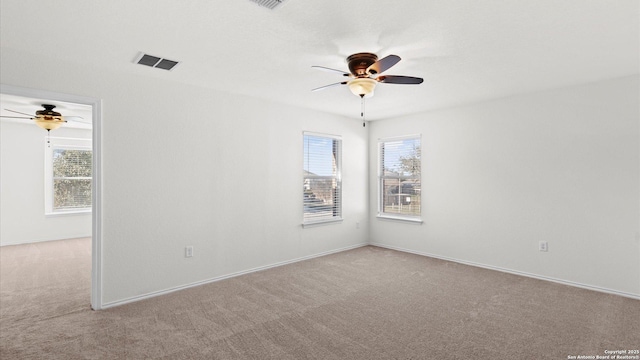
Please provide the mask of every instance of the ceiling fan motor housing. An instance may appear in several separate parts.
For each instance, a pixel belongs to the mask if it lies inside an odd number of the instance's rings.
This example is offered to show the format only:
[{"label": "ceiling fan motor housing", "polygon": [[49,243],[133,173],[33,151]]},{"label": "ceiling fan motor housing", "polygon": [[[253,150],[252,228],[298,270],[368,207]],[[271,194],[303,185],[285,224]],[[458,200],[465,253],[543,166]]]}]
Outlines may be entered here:
[{"label": "ceiling fan motor housing", "polygon": [[350,55],[347,59],[349,69],[352,74],[357,77],[367,77],[376,73],[373,71],[370,75],[367,71],[368,68],[375,63],[378,59],[377,55],[370,53],[355,53],[357,54]]},{"label": "ceiling fan motor housing", "polygon": [[42,107],[45,109],[36,111],[36,115],[45,119],[50,120],[54,118],[59,118],[61,121],[61,114],[58,112],[52,110],[57,106],[46,104],[42,104]]}]

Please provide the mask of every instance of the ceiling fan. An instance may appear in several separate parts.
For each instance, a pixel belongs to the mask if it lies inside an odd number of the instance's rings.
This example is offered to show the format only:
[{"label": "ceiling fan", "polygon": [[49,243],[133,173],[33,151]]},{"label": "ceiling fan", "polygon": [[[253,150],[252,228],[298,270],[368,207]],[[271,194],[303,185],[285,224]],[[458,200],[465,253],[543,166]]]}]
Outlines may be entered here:
[{"label": "ceiling fan", "polygon": [[5,110],[10,112],[20,114],[26,116],[10,116],[0,115],[0,117],[9,118],[33,120],[37,126],[48,131],[57,129],[69,120],[82,123],[86,123],[82,117],[74,116],[67,116],[63,117],[59,112],[52,110],[57,106],[49,104],[41,104],[44,110],[36,110],[35,115],[32,115],[14,110],[6,109]]},{"label": "ceiling fan", "polygon": [[402,84],[419,84],[423,82],[423,79],[418,77],[395,75],[380,75],[384,72],[399,62],[402,59],[396,55],[389,55],[381,59],[372,53],[363,52],[354,54],[347,57],[347,61],[350,72],[345,72],[340,70],[319,66],[311,66],[314,68],[341,73],[345,77],[351,78],[349,80],[327,85],[313,89],[312,91],[320,90],[335,86],[343,85],[347,85],[353,94],[362,98],[373,96],[373,92],[377,83]]}]

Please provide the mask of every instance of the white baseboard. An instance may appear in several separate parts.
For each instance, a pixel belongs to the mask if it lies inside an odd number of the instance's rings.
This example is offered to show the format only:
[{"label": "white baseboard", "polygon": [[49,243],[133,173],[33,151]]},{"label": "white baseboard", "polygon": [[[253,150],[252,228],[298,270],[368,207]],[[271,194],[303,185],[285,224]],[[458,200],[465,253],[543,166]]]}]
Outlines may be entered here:
[{"label": "white baseboard", "polygon": [[369,243],[369,245],[424,256],[453,262],[502,272],[523,276],[527,277],[566,285],[591,290],[616,295],[634,299],[640,300],[640,294],[635,294],[581,283],[560,279],[504,268],[468,261],[456,259],[424,252],[406,249],[400,247],[392,246],[373,242],[375,243]]},{"label": "white baseboard", "polygon": [[212,278],[191,283],[159,291],[149,293],[107,303],[103,303],[101,309],[105,309],[143,300],[185,289],[203,285],[247,274],[294,263],[345,251],[370,245],[367,243],[363,243],[354,245],[302,257],[250,269],[237,272]]},{"label": "white baseboard", "polygon": [[0,247],[8,246],[21,245],[41,243],[45,242],[56,241],[76,239],[91,238],[91,234],[85,235],[80,234],[82,235],[76,235],[68,236],[60,238],[51,238],[43,239],[29,240],[14,242],[8,242],[2,243],[1,242]]}]

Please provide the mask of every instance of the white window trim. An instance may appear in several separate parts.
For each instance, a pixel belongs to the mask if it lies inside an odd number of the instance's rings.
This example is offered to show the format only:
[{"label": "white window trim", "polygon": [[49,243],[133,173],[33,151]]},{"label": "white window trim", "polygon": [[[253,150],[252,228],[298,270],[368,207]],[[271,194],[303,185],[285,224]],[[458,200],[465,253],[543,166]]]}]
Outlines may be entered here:
[{"label": "white window trim", "polygon": [[324,220],[309,222],[303,222],[302,225],[303,228],[315,227],[316,226],[329,225],[333,223],[342,223],[344,219],[340,218],[334,218],[336,219]]},{"label": "white window trim", "polygon": [[[409,215],[389,214],[382,211],[382,203],[383,199],[382,192],[382,180],[381,182],[382,175],[381,171],[382,169],[380,156],[382,143],[386,142],[397,141],[408,139],[419,139],[422,147],[422,138],[421,134],[413,134],[409,135],[397,136],[392,137],[378,138],[378,147],[377,155],[378,153],[377,168],[377,185],[378,189],[377,194],[377,212],[376,219],[404,222],[419,224],[423,224],[422,215],[422,208],[421,211],[421,215],[417,216]],[[422,183],[422,173],[420,173],[420,180]],[[422,200],[422,192],[420,195]]]},{"label": "white window trim", "polygon": [[[329,225],[335,223],[342,223],[343,219],[342,204],[343,200],[342,187],[342,154],[343,148],[342,137],[339,135],[320,133],[315,132],[303,131],[303,140],[305,136],[311,136],[327,138],[340,141],[340,145],[337,163],[336,179],[340,185],[340,193],[339,212],[340,216],[331,218],[308,221],[304,221],[304,204],[303,207],[303,216],[302,227],[305,228],[323,225]],[[333,178],[333,176],[317,176],[314,178]],[[304,155],[304,148],[303,153]]]},{"label": "white window trim", "polygon": [[92,146],[92,139],[73,138],[53,137],[46,136],[45,138],[44,185],[44,200],[45,210],[44,212],[46,217],[52,217],[85,214],[90,214],[92,211],[92,206],[84,209],[62,210],[53,211],[53,162],[52,160],[54,147],[63,147],[67,149],[77,149],[93,151]]},{"label": "white window trim", "polygon": [[383,214],[379,214],[376,216],[378,219],[387,220],[405,222],[422,224],[423,222],[422,218],[421,217],[409,216],[395,216],[386,214],[382,215]]}]

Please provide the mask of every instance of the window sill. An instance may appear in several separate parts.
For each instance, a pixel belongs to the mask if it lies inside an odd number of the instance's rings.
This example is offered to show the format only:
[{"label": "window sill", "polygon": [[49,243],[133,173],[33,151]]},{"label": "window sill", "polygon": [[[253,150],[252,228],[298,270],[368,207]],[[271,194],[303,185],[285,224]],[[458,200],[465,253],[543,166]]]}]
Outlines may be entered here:
[{"label": "window sill", "polygon": [[314,222],[304,223],[302,225],[303,228],[320,226],[324,225],[328,225],[336,223],[340,223],[344,220],[341,218],[339,219],[323,220]]},{"label": "window sill", "polygon": [[45,213],[45,217],[55,217],[71,215],[78,215],[91,214],[93,210],[77,210],[79,211],[75,211],[55,212],[49,212]]},{"label": "window sill", "polygon": [[405,217],[386,215],[377,215],[377,218],[383,220],[395,221],[406,222],[416,224],[421,224],[423,223],[422,219],[418,218]]}]

